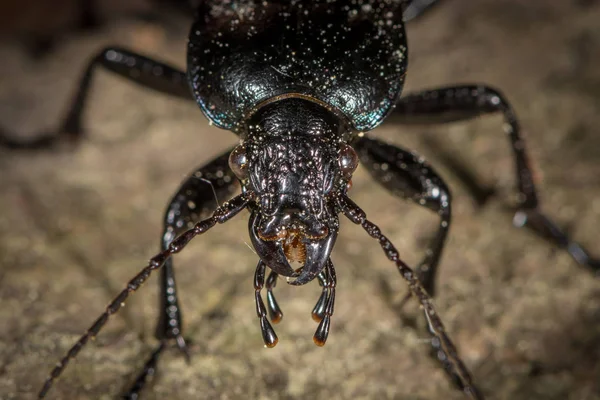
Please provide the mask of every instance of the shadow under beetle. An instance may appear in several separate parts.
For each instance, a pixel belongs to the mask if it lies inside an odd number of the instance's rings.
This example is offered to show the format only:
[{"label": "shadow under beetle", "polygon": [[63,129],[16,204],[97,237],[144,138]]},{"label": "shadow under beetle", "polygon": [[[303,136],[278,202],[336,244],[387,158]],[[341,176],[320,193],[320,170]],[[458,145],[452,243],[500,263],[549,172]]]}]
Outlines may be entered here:
[{"label": "shadow under beetle", "polygon": [[[125,397],[137,399],[148,377],[154,374],[160,354],[172,340],[188,358],[171,256],[182,250],[191,239],[228,220],[244,209],[250,210],[249,235],[259,258],[254,279],[256,309],[265,345],[272,348],[279,341],[269,320],[276,324],[284,316],[272,292],[280,275],[287,278],[290,285],[302,285],[317,279],[323,291],[311,314],[318,324],[313,340],[319,347],[326,343],[334,310],[336,275],[330,256],[337,237],[340,212],[378,241],[388,259],[394,263],[423,309],[439,360],[457,385],[472,399],[483,399],[457,352],[432,304],[435,275],[450,224],[452,198],[444,181],[420,156],[365,135],[393,113],[399,123],[440,123],[463,120],[495,112],[502,113],[515,160],[519,205],[514,221],[567,250],[576,262],[598,273],[600,263],[574,242],[540,211],[536,190],[520,130],[514,111],[501,93],[485,85],[466,85],[427,90],[400,97],[407,68],[407,46],[403,20],[416,16],[436,1],[367,0],[363,1],[206,1],[200,3],[189,37],[186,73],[121,48],[107,47],[90,62],[61,131],[74,139],[82,136],[81,117],[94,69],[99,66],[144,86],[176,97],[195,100],[211,122],[240,136],[240,144],[191,173],[170,202],[165,215],[162,249],[110,304],[102,314],[53,369],[38,396],[43,399],[69,362],[90,339],[97,335],[108,320],[155,270],[161,269],[160,315],[155,336],[161,341]],[[379,184],[401,198],[411,200],[439,214],[439,229],[414,272],[400,258],[395,246],[347,195],[353,173],[360,161]],[[26,143],[0,135],[0,143],[9,147],[31,148],[48,146],[63,136],[43,136]],[[260,292],[267,286],[266,306]],[[214,195],[222,205],[214,207]],[[234,196],[240,185],[242,193]]]}]

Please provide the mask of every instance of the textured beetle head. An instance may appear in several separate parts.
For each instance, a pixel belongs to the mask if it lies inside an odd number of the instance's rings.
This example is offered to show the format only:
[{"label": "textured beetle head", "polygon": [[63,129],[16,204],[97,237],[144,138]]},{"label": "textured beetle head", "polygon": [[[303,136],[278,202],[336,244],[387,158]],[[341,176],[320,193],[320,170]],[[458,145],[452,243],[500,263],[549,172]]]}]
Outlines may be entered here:
[{"label": "textured beetle head", "polygon": [[[249,136],[246,141],[232,152],[230,164],[235,173],[243,180],[245,187],[256,194],[255,203],[249,223],[250,238],[255,249],[265,264],[280,275],[297,278],[289,283],[299,285],[309,282],[319,274],[326,264],[337,237],[339,224],[334,200],[335,194],[349,181],[348,168],[351,163],[355,169],[358,158],[348,159],[349,152],[355,156],[354,151],[347,145],[339,141],[337,136],[320,133],[310,134],[302,131],[292,130],[278,134],[262,131]],[[294,269],[293,263],[299,263]]]},{"label": "textured beetle head", "polygon": [[335,243],[339,225],[334,198],[339,190],[344,190],[358,159],[352,149],[341,141],[338,121],[327,110],[303,100],[292,99],[281,102],[274,107],[267,107],[250,123],[246,140],[231,153],[230,166],[243,183],[247,190],[251,190],[256,196],[249,223],[250,238],[257,253],[267,266],[282,276],[297,278],[289,284],[301,285],[313,280],[325,266]]},{"label": "textured beetle head", "polygon": [[[338,229],[338,220],[333,205],[328,196],[334,189],[336,151],[319,137],[289,135],[270,138],[254,145],[252,158],[249,162],[249,186],[257,195],[257,206],[250,219],[250,236],[253,244],[259,255],[271,269],[282,275],[297,278],[293,283],[302,284],[314,279],[324,267],[336,240]],[[298,262],[301,269],[298,273],[290,263]]]}]

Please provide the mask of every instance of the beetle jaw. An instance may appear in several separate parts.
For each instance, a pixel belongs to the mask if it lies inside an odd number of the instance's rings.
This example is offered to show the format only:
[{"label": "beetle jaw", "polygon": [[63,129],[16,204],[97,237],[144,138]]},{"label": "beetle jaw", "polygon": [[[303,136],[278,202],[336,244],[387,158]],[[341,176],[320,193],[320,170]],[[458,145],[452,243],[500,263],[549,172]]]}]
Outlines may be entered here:
[{"label": "beetle jaw", "polygon": [[[307,230],[300,226],[290,225],[279,225],[276,229],[272,225],[274,217],[264,218],[259,211],[254,210],[249,220],[249,232],[252,244],[261,260],[271,269],[278,274],[290,278],[296,278],[287,282],[291,285],[302,285],[308,283],[318,276],[325,266],[329,258],[337,237],[338,228],[337,223],[337,218],[333,218],[327,224],[323,224],[315,236],[315,230]],[[299,268],[293,268],[291,263],[299,263]]]}]

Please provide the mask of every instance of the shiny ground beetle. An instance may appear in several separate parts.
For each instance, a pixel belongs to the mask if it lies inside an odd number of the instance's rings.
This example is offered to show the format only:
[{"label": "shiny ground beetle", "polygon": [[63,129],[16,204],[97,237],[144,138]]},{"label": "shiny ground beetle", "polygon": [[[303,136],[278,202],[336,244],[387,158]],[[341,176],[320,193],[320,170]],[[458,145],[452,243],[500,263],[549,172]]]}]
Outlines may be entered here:
[{"label": "shiny ground beetle", "polygon": [[[266,347],[276,346],[278,339],[269,320],[276,324],[284,316],[272,292],[280,275],[291,285],[303,285],[317,279],[323,291],[311,314],[318,324],[313,340],[321,347],[327,340],[334,308],[337,275],[330,257],[339,230],[339,213],[360,226],[378,242],[388,259],[394,263],[424,312],[435,352],[450,377],[469,399],[483,399],[458,354],[432,304],[435,276],[450,223],[452,198],[444,181],[423,159],[410,152],[366,135],[392,113],[399,123],[439,123],[462,120],[496,112],[502,113],[515,162],[519,205],[514,221],[567,250],[576,262],[598,273],[600,263],[574,242],[540,211],[535,186],[515,111],[499,91],[484,85],[467,85],[428,90],[400,97],[407,68],[407,44],[404,22],[420,14],[436,1],[368,0],[260,1],[248,0],[226,1],[206,0],[195,6],[196,17],[189,34],[187,73],[121,48],[107,47],[90,62],[61,131],[80,137],[82,111],[94,69],[101,67],[144,86],[172,96],[196,101],[210,122],[239,136],[240,144],[190,174],[171,201],[165,215],[161,250],[127,285],[53,369],[38,396],[43,399],[68,364],[155,270],[160,270],[161,300],[157,336],[160,342],[125,397],[137,399],[148,377],[154,374],[161,353],[171,341],[188,357],[175,283],[172,255],[181,251],[194,237],[232,218],[243,209],[250,210],[249,235],[259,259],[254,278],[256,309]],[[439,214],[439,229],[422,261],[413,270],[404,263],[393,244],[347,195],[353,173],[360,161],[378,183],[399,197],[413,201]],[[27,144],[3,137],[0,142],[9,147],[43,147],[61,136],[42,136]],[[260,292],[266,286],[267,296],[266,306]]]}]

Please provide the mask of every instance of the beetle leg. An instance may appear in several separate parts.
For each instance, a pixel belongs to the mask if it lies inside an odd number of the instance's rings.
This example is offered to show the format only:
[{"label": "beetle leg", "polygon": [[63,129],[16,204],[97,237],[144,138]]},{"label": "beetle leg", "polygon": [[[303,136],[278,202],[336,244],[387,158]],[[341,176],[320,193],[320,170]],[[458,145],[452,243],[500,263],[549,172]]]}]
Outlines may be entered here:
[{"label": "beetle leg", "polygon": [[435,276],[451,222],[451,197],[449,189],[440,176],[419,156],[395,146],[364,136],[354,141],[353,145],[359,155],[361,162],[374,179],[396,196],[410,200],[435,212],[439,215],[440,221],[437,233],[426,250],[426,255],[415,269],[419,279],[431,297],[435,295]]},{"label": "beetle leg", "polygon": [[538,197],[524,142],[516,115],[510,104],[500,92],[490,87],[479,85],[466,85],[424,91],[408,95],[402,98],[397,102],[394,114],[399,117],[399,121],[406,124],[441,123],[450,122],[468,119],[490,113],[501,112],[505,120],[504,128],[509,138],[515,161],[517,179],[518,201],[518,210],[513,221],[514,225],[518,227],[527,227],[535,233],[567,251],[576,262],[600,275],[600,259],[595,259],[581,246],[573,241],[548,217],[540,210]]},{"label": "beetle leg", "polygon": [[[216,159],[193,172],[188,179],[184,181],[170,203],[165,213],[163,235],[161,241],[161,248],[165,250],[176,237],[206,215],[213,211],[221,203],[227,200],[237,189],[237,180],[228,167],[228,159],[231,149]],[[164,343],[174,339],[181,352],[189,359],[187,347],[182,334],[182,325],[181,310],[179,305],[172,258],[164,263],[159,282],[160,286],[160,294],[159,317],[156,328],[155,335],[161,343],[146,363],[143,371],[137,378],[134,384],[127,393],[130,398],[139,392],[149,376],[153,375],[156,368],[156,363],[161,352],[166,347]]]},{"label": "beetle leg", "polygon": [[438,313],[435,309],[431,297],[427,292],[412,269],[405,263],[401,259],[398,251],[388,238],[381,232],[380,228],[368,219],[364,211],[343,193],[337,201],[344,215],[354,223],[359,225],[373,238],[378,241],[387,258],[395,264],[401,276],[407,283],[411,292],[420,303],[425,316],[430,334],[434,337],[431,343],[436,352],[436,359],[442,363],[446,373],[450,375],[461,390],[473,400],[482,400],[483,396],[475,385],[470,372],[464,364],[446,330]]},{"label": "beetle leg", "polygon": [[283,313],[280,308],[277,302],[273,293],[273,290],[276,286],[278,275],[275,271],[271,271],[268,277],[266,282],[267,294],[267,304],[269,316],[272,322],[275,324],[279,323],[283,317]]},{"label": "beetle leg", "polygon": [[[443,180],[422,157],[397,147],[372,138],[364,137],[358,139],[353,143],[362,163],[374,179],[396,196],[410,200],[435,212],[440,216],[440,222],[437,232],[426,251],[426,255],[414,270],[420,283],[430,297],[435,295],[435,278],[437,269],[449,230],[451,218],[451,197],[449,189]],[[464,389],[460,376],[453,371],[449,366],[445,364],[445,370],[452,381],[462,390]],[[433,358],[438,358],[439,347],[433,342]],[[411,297],[413,292],[409,291],[398,307],[401,307]],[[429,332],[435,336],[435,331],[429,326]]]},{"label": "beetle leg", "polygon": [[61,139],[67,139],[72,142],[77,141],[83,135],[82,122],[82,116],[88,96],[93,74],[97,67],[101,67],[142,86],[166,94],[187,100],[193,99],[189,88],[186,73],[168,65],[148,58],[118,47],[107,47],[94,56],[86,68],[81,79],[76,92],[66,116],[56,133],[43,133],[27,141],[19,140],[8,135],[0,129],[0,146],[18,149],[33,149],[46,148],[51,146]]},{"label": "beetle leg", "polygon": [[157,366],[159,358],[166,345],[166,344],[163,340],[158,347],[154,351],[151,356],[146,362],[141,373],[137,376],[133,384],[126,395],[122,397],[129,400],[139,399],[139,393],[143,388],[147,381],[153,377],[156,373]]}]

